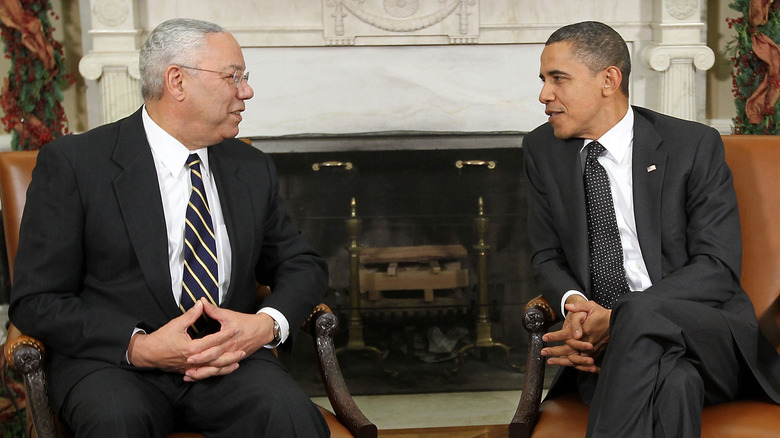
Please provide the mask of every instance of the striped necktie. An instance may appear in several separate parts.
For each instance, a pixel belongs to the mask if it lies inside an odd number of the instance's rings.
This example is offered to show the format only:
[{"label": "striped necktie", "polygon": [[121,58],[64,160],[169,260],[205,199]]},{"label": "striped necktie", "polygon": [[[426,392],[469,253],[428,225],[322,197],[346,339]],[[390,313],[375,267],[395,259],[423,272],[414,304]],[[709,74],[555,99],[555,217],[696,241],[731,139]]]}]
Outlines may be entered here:
[{"label": "striped necktie", "polygon": [[595,141],[589,144],[584,174],[590,254],[590,264],[592,293],[594,300],[602,306],[609,309],[620,295],[629,291],[623,260],[623,251],[618,229],[613,201],[607,173],[598,161],[598,157],[604,153],[606,149],[599,143]]},{"label": "striped necktie", "polygon": [[217,305],[219,300],[218,281],[218,268],[216,244],[213,224],[200,169],[200,157],[196,154],[190,154],[185,165],[189,167],[192,186],[189,200],[186,211],[183,283],[180,308],[184,312],[189,309],[202,297],[206,297],[212,304]]}]

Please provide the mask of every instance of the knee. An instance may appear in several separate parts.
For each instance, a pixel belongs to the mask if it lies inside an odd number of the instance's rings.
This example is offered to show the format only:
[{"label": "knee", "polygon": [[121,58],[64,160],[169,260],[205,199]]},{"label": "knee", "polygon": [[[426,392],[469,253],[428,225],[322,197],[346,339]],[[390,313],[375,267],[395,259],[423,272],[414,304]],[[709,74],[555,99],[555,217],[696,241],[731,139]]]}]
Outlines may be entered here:
[{"label": "knee", "polygon": [[625,294],[618,299],[612,309],[611,326],[625,328],[635,327],[640,323],[646,324],[646,320],[653,317],[657,313],[659,306],[658,300],[649,294],[641,292],[633,292]]},{"label": "knee", "polygon": [[105,386],[101,391],[94,392],[85,397],[77,397],[71,396],[63,412],[66,421],[78,437],[136,437],[163,436],[173,429],[174,416],[170,408],[151,401],[147,403],[134,402],[139,398],[132,397],[119,389]]},{"label": "knee", "polygon": [[77,436],[92,437],[121,437],[162,436],[172,428],[172,424],[165,425],[172,421],[173,417],[165,418],[161,417],[159,412],[154,412],[142,404],[127,403],[120,397],[110,397],[110,401],[100,397],[92,401],[83,401],[73,408],[69,422]]},{"label": "knee", "polygon": [[241,420],[235,420],[241,422],[246,433],[241,434],[245,436],[271,436],[304,437],[308,438],[329,436],[328,426],[318,409],[308,398],[290,397],[280,394],[278,396],[268,397],[264,400],[253,405],[241,413]]},{"label": "knee", "polygon": [[622,339],[629,348],[640,338],[651,337],[657,340],[664,339],[677,339],[680,330],[675,326],[670,324],[665,308],[667,302],[642,291],[623,295],[615,304],[612,310],[610,325],[610,344]]}]

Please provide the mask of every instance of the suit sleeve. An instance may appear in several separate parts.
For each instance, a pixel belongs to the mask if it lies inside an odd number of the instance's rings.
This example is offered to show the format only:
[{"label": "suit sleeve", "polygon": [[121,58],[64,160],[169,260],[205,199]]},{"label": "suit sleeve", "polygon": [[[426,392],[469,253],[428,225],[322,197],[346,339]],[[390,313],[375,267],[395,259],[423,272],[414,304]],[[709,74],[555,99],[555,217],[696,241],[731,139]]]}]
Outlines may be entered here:
[{"label": "suit sleeve", "polygon": [[134,326],[139,322],[117,310],[87,302],[80,297],[84,284],[84,212],[76,175],[68,159],[55,142],[41,149],[28,191],[20,232],[20,239],[14,269],[14,282],[9,312],[11,320],[22,332],[42,340],[46,345],[67,355],[98,359],[113,363],[121,362]]},{"label": "suit sleeve", "polygon": [[532,268],[537,286],[545,298],[557,310],[565,293],[570,290],[584,291],[583,287],[575,278],[564,250],[560,235],[555,227],[557,221],[552,211],[548,194],[550,189],[547,185],[552,184],[551,176],[537,165],[536,147],[540,145],[535,145],[531,135],[525,137],[523,143],[524,163],[528,184],[528,233],[532,252],[531,259]]},{"label": "suit sleeve", "polygon": [[[279,193],[278,175],[271,159],[266,159],[267,171],[262,174],[268,175],[270,189],[267,193],[267,207],[263,225],[263,237],[260,257],[255,269],[258,281],[269,286],[273,292],[264,300],[263,305],[277,309],[286,317],[290,325],[290,337],[294,339],[294,335],[315,306],[320,303],[326,291],[328,283],[328,271],[327,264],[316,251],[312,249],[306,238],[298,229],[286,212],[285,204]],[[285,346],[289,346],[292,342],[285,342]]]}]

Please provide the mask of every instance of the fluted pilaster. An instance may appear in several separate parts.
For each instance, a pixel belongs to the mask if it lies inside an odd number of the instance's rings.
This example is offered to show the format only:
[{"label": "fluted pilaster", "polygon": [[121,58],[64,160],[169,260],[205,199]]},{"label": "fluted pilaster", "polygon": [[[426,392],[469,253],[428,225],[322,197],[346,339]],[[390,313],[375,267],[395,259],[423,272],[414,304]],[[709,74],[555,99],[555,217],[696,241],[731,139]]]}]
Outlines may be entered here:
[{"label": "fluted pilaster", "polygon": [[143,101],[141,96],[137,52],[128,53],[93,53],[82,58],[79,64],[79,71],[86,79],[98,81],[100,94],[100,112],[102,124],[109,123],[120,119],[130,114],[139,108]]},{"label": "fluted pilaster", "polygon": [[695,70],[709,70],[714,64],[714,52],[708,47],[704,45],[679,45],[653,44],[645,50],[644,55],[645,62],[654,70],[662,73],[661,100],[661,111],[666,114],[685,119],[696,120],[696,85]]}]

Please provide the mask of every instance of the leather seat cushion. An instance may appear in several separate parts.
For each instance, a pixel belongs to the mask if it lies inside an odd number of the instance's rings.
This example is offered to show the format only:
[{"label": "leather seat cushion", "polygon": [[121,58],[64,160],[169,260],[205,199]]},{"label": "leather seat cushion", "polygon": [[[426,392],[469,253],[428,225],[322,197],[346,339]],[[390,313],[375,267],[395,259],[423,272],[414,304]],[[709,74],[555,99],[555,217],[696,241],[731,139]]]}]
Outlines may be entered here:
[{"label": "leather seat cushion", "polygon": [[[724,404],[705,407],[702,416],[702,438],[766,438],[768,430],[780,431],[780,406],[769,402],[750,400],[742,400]],[[540,408],[541,416],[533,434],[533,438],[551,438],[565,436],[585,436],[587,425],[588,408],[579,398],[576,394],[567,394],[552,400],[545,401]]]},{"label": "leather seat cushion", "polygon": [[769,402],[753,400],[742,400],[724,404],[706,407],[703,412],[702,438],[767,438],[767,431],[775,431],[780,434],[780,406]]}]

